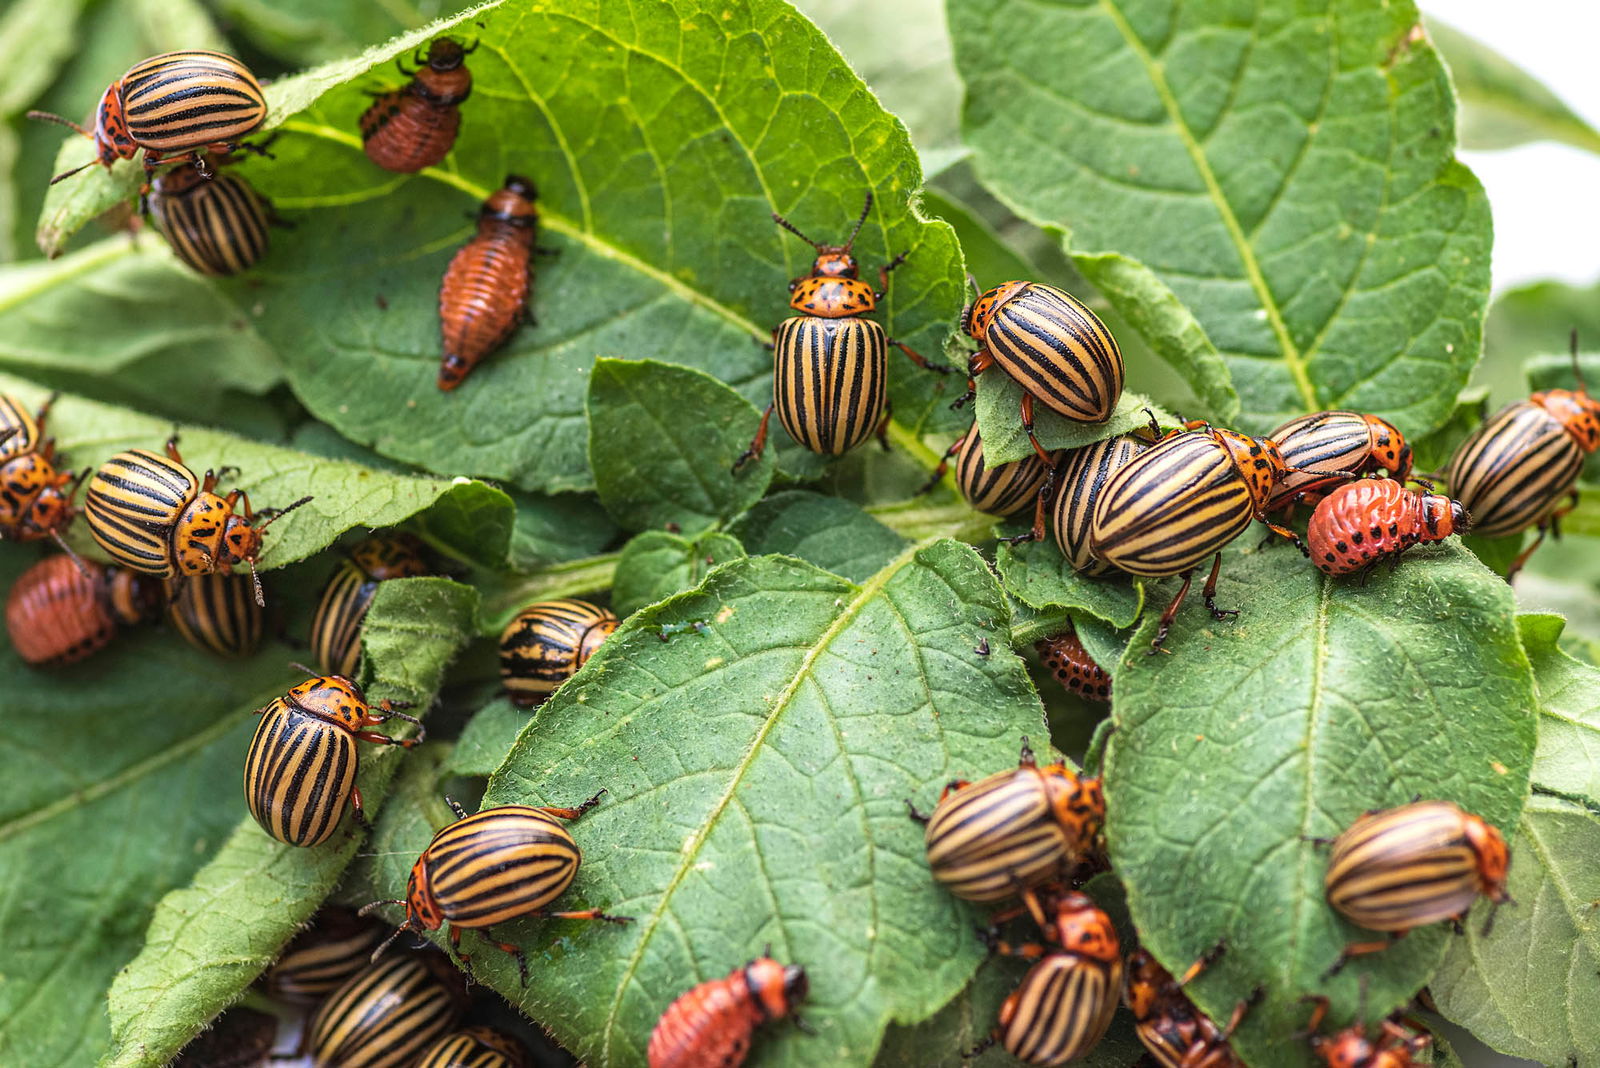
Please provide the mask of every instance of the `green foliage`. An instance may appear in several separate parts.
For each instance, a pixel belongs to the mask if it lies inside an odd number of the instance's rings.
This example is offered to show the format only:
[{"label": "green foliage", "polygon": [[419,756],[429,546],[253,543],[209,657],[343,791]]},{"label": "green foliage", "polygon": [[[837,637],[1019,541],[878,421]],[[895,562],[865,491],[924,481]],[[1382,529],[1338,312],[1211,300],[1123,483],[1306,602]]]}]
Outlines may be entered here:
[{"label": "green foliage", "polygon": [[[1039,439],[1061,449],[1181,416],[1257,432],[1316,406],[1362,407],[1396,421],[1434,471],[1489,410],[1538,388],[1568,386],[1567,329],[1600,339],[1594,291],[1543,284],[1504,295],[1485,323],[1490,233],[1483,192],[1453,156],[1458,111],[1446,70],[1408,0],[1327,0],[1310,6],[994,0],[805,0],[489,3],[218,0],[21,0],[0,15],[0,42],[26,57],[0,71],[0,391],[33,406],[60,389],[48,426],[72,471],[180,431],[184,458],[267,507],[314,496],[266,534],[270,630],[299,643],[341,544],[398,524],[427,540],[442,575],[383,584],[364,627],[364,684],[429,713],[430,739],[414,752],[362,745],[361,788],[377,826],[308,851],[277,846],[244,813],[237,778],[254,711],[297,679],[281,646],[222,666],[157,627],[131,631],[81,668],[34,672],[1,645],[0,857],[9,944],[0,984],[0,1064],[161,1065],[248,985],[320,903],[398,897],[415,856],[452,816],[444,800],[570,804],[605,786],[604,801],[573,827],[585,861],[562,905],[633,915],[630,927],[532,919],[496,928],[534,964],[526,990],[502,953],[473,955],[482,982],[597,1068],[638,1067],[657,1013],[693,982],[723,975],[763,947],[810,971],[809,1038],[785,1023],[761,1030],[751,1065],[961,1065],[1028,965],[983,958],[979,911],[933,884],[905,800],[930,808],[947,782],[1013,766],[1021,736],[1105,766],[1112,874],[1087,886],[1120,927],[1176,972],[1224,936],[1229,950],[1189,991],[1214,1018],[1263,985],[1235,1047],[1252,1066],[1310,1064],[1301,995],[1331,995],[1330,1026],[1353,1020],[1365,977],[1373,1020],[1428,984],[1444,1012],[1499,1049],[1553,1063],[1596,1058],[1600,812],[1598,491],[1586,498],[1510,589],[1500,578],[1522,538],[1419,548],[1367,580],[1326,578],[1253,530],[1227,551],[1217,601],[1241,616],[1216,623],[1192,589],[1162,656],[1146,655],[1154,626],[1182,579],[1082,578],[1053,543],[995,544],[1024,525],[975,513],[946,478],[924,489],[943,449],[977,419],[991,463],[1029,456],[1017,385],[991,370],[971,407],[952,412],[965,376],[927,374],[891,350],[888,442],[832,461],[806,453],[775,422],[763,460],[731,472],[771,397],[770,332],[815,253],[770,220],[776,210],[818,241],[844,241],[868,191],[876,199],[855,247],[865,281],[904,251],[873,319],[928,358],[960,366],[974,346],[956,328],[968,270],[983,288],[1017,277],[1066,287],[1103,316],[1127,355],[1129,388],[1108,424],[1086,428],[1040,412]],[[190,275],[153,231],[117,235],[143,176],[136,160],[44,185],[93,154],[87,140],[19,117],[33,106],[84,119],[112,79],[145,54],[201,44],[244,55],[267,84],[274,156],[236,165],[289,222],[256,269],[222,282]],[[1454,940],[1439,925],[1321,980],[1342,944],[1364,936],[1325,905],[1317,837],[1417,793],[1460,801],[1511,835],[1513,905]],[[529,319],[452,394],[437,391],[439,278],[508,171],[537,181],[542,221]],[[442,33],[478,42],[459,141],[442,164],[410,177],[381,172],[362,154],[357,118],[420,46]],[[624,623],[572,680],[531,713],[500,697],[494,637],[525,603],[563,595],[609,604]],[[1461,93],[1463,137],[1592,139],[1548,93],[1478,45],[1433,29]],[[1026,650],[1069,624],[1116,679],[1111,710],[1070,699]],[[1129,1064],[1141,1051],[1123,1012],[1089,1065]],[[0,546],[0,584],[37,557],[28,546]],[[69,540],[96,553],[81,518]]]}]

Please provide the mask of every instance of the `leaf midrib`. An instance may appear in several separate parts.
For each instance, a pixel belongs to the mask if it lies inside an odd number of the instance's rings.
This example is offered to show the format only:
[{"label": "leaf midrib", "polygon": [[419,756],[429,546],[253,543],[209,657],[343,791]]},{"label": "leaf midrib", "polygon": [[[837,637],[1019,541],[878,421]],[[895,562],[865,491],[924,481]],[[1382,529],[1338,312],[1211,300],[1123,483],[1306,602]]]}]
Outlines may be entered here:
[{"label": "leaf midrib", "polygon": [[1177,100],[1166,80],[1161,66],[1146,48],[1113,0],[1099,0],[1099,5],[1143,66],[1175,132],[1191,159],[1239,257],[1248,282],[1254,290],[1280,348],[1282,358],[1308,411],[1319,407],[1315,390],[1309,378],[1305,357],[1296,346],[1268,285],[1249,240],[1233,211],[1199,142],[1184,120]]},{"label": "leaf midrib", "polygon": [[622,999],[643,960],[646,947],[660,924],[676,888],[694,867],[699,852],[723,813],[736,796],[737,789],[762,748],[765,739],[794,698],[801,684],[811,678],[816,661],[848,625],[917,554],[938,539],[929,539],[910,546],[859,587],[858,591],[808,651],[793,677],[772,703],[770,712],[732,773],[725,791],[701,823],[655,907],[640,927],[640,937],[617,982],[615,992],[604,1018],[600,1062],[609,1063]]}]

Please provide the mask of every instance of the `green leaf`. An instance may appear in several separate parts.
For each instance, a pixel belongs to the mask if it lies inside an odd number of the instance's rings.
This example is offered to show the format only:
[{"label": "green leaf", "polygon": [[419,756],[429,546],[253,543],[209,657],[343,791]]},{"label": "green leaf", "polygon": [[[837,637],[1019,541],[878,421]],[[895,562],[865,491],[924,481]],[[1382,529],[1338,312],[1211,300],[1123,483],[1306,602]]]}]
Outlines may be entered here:
[{"label": "green leaf", "polygon": [[1534,791],[1511,845],[1513,859],[1509,888],[1515,903],[1500,910],[1492,934],[1486,938],[1477,924],[1452,944],[1431,987],[1442,1012],[1499,1051],[1552,1064],[1592,1058],[1600,1047],[1600,1021],[1589,1009],[1600,997],[1600,926],[1596,922],[1596,902],[1600,900],[1600,788],[1600,670],[1574,660],[1556,646],[1564,620],[1554,615],[1523,615],[1517,622],[1535,675],[1539,715],[1539,743],[1533,769]]},{"label": "green leaf", "polygon": [[865,581],[904,551],[908,540],[854,505],[839,499],[802,491],[789,491],[776,494],[761,502],[731,525],[728,532],[739,540],[750,555],[775,554],[793,556],[852,581]]},{"label": "green leaf", "polygon": [[1580,287],[1557,282],[1542,282],[1502,292],[1493,303],[1486,323],[1485,362],[1474,379],[1492,387],[1492,403],[1496,405],[1524,397],[1527,388],[1523,366],[1528,357],[1565,353],[1569,331],[1577,328],[1581,345],[1592,349],[1600,343],[1600,284]]},{"label": "green leaf", "polygon": [[[966,80],[965,134],[984,182],[1024,218],[1071,230],[1071,250],[1112,301],[1137,320],[1134,302],[1155,296],[1158,281],[1175,296],[1153,315],[1170,338],[1156,347],[1201,360],[1186,372],[1191,383],[1208,382],[1200,396],[1227,399],[1195,330],[1178,331],[1181,303],[1227,364],[1240,400],[1239,426],[1259,433],[1306,409],[1352,407],[1381,414],[1416,435],[1445,419],[1478,354],[1489,283],[1490,220],[1486,198],[1474,175],[1453,159],[1454,99],[1443,63],[1419,32],[1413,3],[1337,0],[1316,11],[1278,5],[1243,14],[1224,0],[1182,5],[1035,3],[952,0],[948,6],[957,67]],[[1094,57],[1092,62],[1062,62],[1062,56]]]},{"label": "green leaf", "polygon": [[997,553],[997,566],[1007,591],[1034,609],[1064,608],[1080,610],[1121,629],[1132,626],[1142,612],[1145,600],[1145,582],[1138,578],[1119,574],[1100,578],[1084,577],[1070,566],[1050,535],[1044,541],[1000,546]]},{"label": "green leaf", "polygon": [[455,0],[417,0],[405,3],[373,3],[357,0],[212,0],[212,4],[236,32],[244,34],[254,45],[295,67],[329,61],[359,51],[366,43],[383,39],[471,5]]},{"label": "green leaf", "polygon": [[[226,423],[235,392],[263,394],[282,379],[277,359],[238,308],[211,283],[180,265],[162,243],[145,241],[139,247],[122,237],[110,238],[51,262],[29,262],[0,268],[0,368],[54,387],[140,408],[175,419]],[[114,323],[115,329],[85,330],[84,324],[97,322]]]},{"label": "green leaf", "polygon": [[[987,463],[998,464],[1012,462],[1035,453],[1020,420],[1020,405],[1024,395],[1021,386],[1004,374],[992,372],[980,376],[976,412]],[[1046,450],[1076,448],[1148,426],[1147,407],[1163,425],[1173,425],[1176,420],[1144,395],[1124,391],[1107,423],[1089,424],[1070,421],[1036,404],[1035,434]]]},{"label": "green leaf", "polygon": [[595,555],[618,537],[618,530],[600,505],[591,498],[575,495],[546,495],[518,493],[512,495],[516,513],[509,554],[509,564],[514,571],[525,571]]},{"label": "green leaf", "polygon": [[[353,827],[321,846],[305,850],[271,840],[246,814],[225,843],[189,884],[166,895],[156,908],[142,952],[118,974],[109,994],[113,1048],[102,1063],[121,1068],[163,1065],[222,1009],[234,1001],[329,895],[364,839]],[[445,668],[470,632],[477,599],[474,591],[444,578],[396,579],[380,584],[362,628],[370,699],[408,700],[424,713],[441,684]],[[358,785],[370,818],[376,816],[403,749],[363,745]],[[232,747],[215,762],[229,786],[195,796],[230,801],[222,810],[233,816],[243,810],[236,781],[248,732],[235,729]],[[224,722],[253,730],[254,720],[242,705]],[[262,659],[279,660],[282,651],[269,651]],[[270,691],[256,699],[262,705],[277,693]]]},{"label": "green leaf", "polygon": [[1105,770],[1110,854],[1145,946],[1171,970],[1179,970],[1223,937],[1228,953],[1189,989],[1202,1010],[1220,1020],[1259,983],[1267,992],[1234,1039],[1242,1058],[1256,1066],[1303,1064],[1304,1050],[1289,1038],[1306,1020],[1302,994],[1331,996],[1336,1020],[1356,1017],[1361,979],[1371,977],[1366,1017],[1377,1020],[1427,982],[1450,937],[1443,925],[1416,931],[1381,954],[1353,961],[1334,981],[1321,978],[1345,944],[1371,935],[1339,918],[1322,897],[1327,854],[1307,838],[1334,836],[1363,811],[1407,802],[1417,794],[1452,800],[1504,829],[1513,826],[1524,799],[1534,740],[1532,677],[1518,640],[1510,588],[1458,546],[1408,551],[1395,572],[1376,571],[1366,584],[1325,578],[1285,545],[1226,554],[1216,601],[1242,613],[1235,622],[1215,623],[1190,593],[1167,642],[1168,655],[1147,656],[1156,621],[1153,603],[1116,672],[1114,717]]},{"label": "green leaf", "polygon": [[591,370],[586,408],[589,430],[589,462],[601,501],[615,520],[626,529],[638,531],[675,525],[692,536],[721,523],[760,500],[772,478],[776,460],[770,450],[734,474],[732,467],[755,435],[760,416],[755,407],[731,389],[702,372],[649,360],[633,361],[598,359]]},{"label": "green leaf", "polygon": [[[379,473],[348,462],[332,461],[198,427],[181,428],[180,448],[187,464],[198,471],[232,465],[240,470],[226,485],[247,491],[256,507],[284,506],[309,493],[315,499],[276,522],[265,538],[260,566],[266,570],[304,559],[326,547],[348,529],[388,527],[445,501],[433,533],[451,538],[470,555],[504,560],[511,505],[503,493],[469,480],[442,481]],[[133,447],[158,448],[175,430],[171,422],[64,394],[51,409],[48,425],[69,465],[96,466],[120,450]],[[0,373],[0,392],[15,396],[30,408],[37,408],[48,392],[22,379]],[[475,517],[500,539],[497,548],[485,543],[485,530],[456,524],[459,516]],[[88,547],[86,530],[73,532]],[[495,525],[489,517],[502,517]]]},{"label": "green leaf", "polygon": [[[940,890],[927,875],[919,827],[906,817],[905,797],[929,804],[951,774],[976,774],[1015,762],[1019,735],[1042,730],[1040,710],[1021,663],[1005,651],[1006,605],[983,561],[965,545],[945,541],[909,548],[859,587],[797,561],[771,556],[737,561],[712,571],[700,588],[639,612],[542,708],[491,781],[484,804],[577,798],[606,786],[606,800],[573,828],[586,860],[566,900],[636,917],[628,928],[532,921],[502,928],[537,960],[554,953],[562,967],[535,968],[525,991],[510,960],[485,952],[473,961],[479,974],[585,1060],[618,1068],[643,1064],[646,1038],[668,1002],[694,982],[727,972],[771,940],[775,956],[804,963],[813,978],[806,1019],[821,1032],[813,1039],[774,1031],[761,1039],[765,1065],[869,1064],[887,1022],[925,1018],[963,987],[984,953],[970,931],[979,914]],[[391,896],[432,829],[422,825],[375,856],[375,895]],[[709,620],[705,633],[685,630],[662,643],[661,629]],[[972,649],[986,635],[995,653],[981,658]]]},{"label": "green leaf", "polygon": [[612,605],[619,617],[626,617],[641,608],[698,585],[712,567],[747,556],[739,540],[726,534],[711,532],[693,540],[663,531],[647,531],[632,538],[622,551],[613,580]]},{"label": "green leaf", "polygon": [[1554,140],[1600,154],[1600,133],[1573,111],[1535,77],[1484,43],[1432,17],[1425,20],[1428,36],[1447,62],[1461,105],[1459,136],[1462,147],[1469,149],[1503,149],[1534,141]]},{"label": "green leaf", "polygon": [[448,773],[486,778],[499,767],[522,731],[533,719],[528,710],[516,707],[505,699],[497,699],[486,705],[473,715],[451,751],[445,769]]}]

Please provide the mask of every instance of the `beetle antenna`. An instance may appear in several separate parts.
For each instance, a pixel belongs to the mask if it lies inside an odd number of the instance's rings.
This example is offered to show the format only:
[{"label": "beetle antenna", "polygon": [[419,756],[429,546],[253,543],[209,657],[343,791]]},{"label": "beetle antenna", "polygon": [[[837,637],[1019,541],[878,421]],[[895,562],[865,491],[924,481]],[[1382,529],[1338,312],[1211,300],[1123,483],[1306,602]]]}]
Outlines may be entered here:
[{"label": "beetle antenna", "polygon": [[776,223],[810,245],[814,248],[820,248],[819,244],[808,237],[800,231],[788,220],[777,212],[772,212],[771,217]]},{"label": "beetle antenna", "polygon": [[57,529],[52,529],[49,534],[66,555],[71,558],[84,578],[92,578],[92,573],[85,562],[68,544]]},{"label": "beetle antenna", "polygon": [[[409,925],[401,925],[394,930],[373,952],[368,960],[372,963],[376,963],[380,957],[400,934],[409,930]],[[405,904],[400,900],[385,900],[371,903],[358,911],[358,916],[364,916],[377,906],[392,904]]]},{"label": "beetle antenna", "polygon": [[849,251],[864,224],[873,204],[873,193],[869,190],[866,194],[863,209],[847,241],[843,247],[844,251]]},{"label": "beetle antenna", "polygon": [[249,569],[253,586],[254,599],[258,607],[265,608],[264,590],[253,559],[245,560]]},{"label": "beetle antenna", "polygon": [[93,139],[93,135],[82,126],[75,122],[56,114],[38,110],[31,110],[26,113],[26,118],[58,124],[69,128],[88,138]]},{"label": "beetle antenna", "polygon": [[98,161],[92,160],[84,164],[61,173],[51,178],[48,184],[52,186],[84,170]]},{"label": "beetle antenna", "polygon": [[297,661],[292,661],[287,665],[294,669],[301,671],[309,677],[320,677],[319,673],[311,668]]},{"label": "beetle antenna", "polygon": [[313,495],[307,495],[280,509],[275,509],[265,522],[255,529],[264,530],[285,515],[315,499]]},{"label": "beetle antenna", "polygon": [[982,296],[982,291],[974,275],[969,272],[966,277],[968,283],[976,296]]}]

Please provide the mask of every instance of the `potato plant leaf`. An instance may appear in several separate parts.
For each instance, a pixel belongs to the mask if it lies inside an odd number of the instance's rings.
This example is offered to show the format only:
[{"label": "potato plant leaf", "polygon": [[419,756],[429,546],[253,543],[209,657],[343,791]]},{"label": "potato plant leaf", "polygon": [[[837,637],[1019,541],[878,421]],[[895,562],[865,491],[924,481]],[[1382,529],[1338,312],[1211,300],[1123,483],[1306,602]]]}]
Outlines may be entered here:
[{"label": "potato plant leaf", "polygon": [[1438,974],[1430,984],[1441,1012],[1501,1052],[1550,1064],[1585,1063],[1600,1051],[1600,1020],[1590,1009],[1600,998],[1600,926],[1596,922],[1596,901],[1600,901],[1600,777],[1600,670],[1572,659],[1555,645],[1564,621],[1558,616],[1526,615],[1519,618],[1522,639],[1535,672],[1539,717],[1539,742],[1533,768],[1534,793],[1511,840],[1512,862],[1509,887],[1515,903],[1500,910],[1491,935],[1472,924],[1465,938],[1453,941]]},{"label": "potato plant leaf", "polygon": [[[768,1035],[760,1060],[766,1065],[868,1064],[889,1020],[925,1018],[962,988],[983,954],[970,929],[978,914],[937,888],[927,875],[919,828],[906,815],[905,798],[930,806],[948,777],[976,775],[1014,763],[1020,735],[1042,736],[1041,711],[1020,661],[1006,652],[1007,609],[997,583],[970,547],[941,540],[908,548],[859,586],[790,558],[756,557],[718,567],[698,588],[636,613],[536,715],[491,781],[484,803],[561,803],[607,788],[606,799],[573,828],[586,860],[566,901],[636,917],[631,927],[533,921],[504,927],[534,961],[529,988],[520,989],[512,962],[486,950],[473,960],[479,975],[592,1064],[642,1066],[647,1035],[667,1003],[698,980],[724,974],[771,940],[776,956],[805,963],[813,979],[807,1015],[818,1036]],[[405,854],[427,844],[421,829],[374,860],[377,892],[403,885]],[[980,657],[974,647],[986,636],[994,652]]]},{"label": "potato plant leaf", "polygon": [[1106,766],[1109,847],[1145,945],[1170,969],[1180,970],[1222,937],[1228,941],[1226,956],[1188,989],[1205,1012],[1222,1020],[1259,983],[1267,992],[1234,1039],[1241,1054],[1252,1066],[1300,1065],[1306,1054],[1290,1037],[1305,1021],[1304,993],[1330,996],[1335,1022],[1355,1018],[1361,979],[1370,978],[1367,1017],[1375,1020],[1413,995],[1436,967],[1448,935],[1443,925],[1417,931],[1379,955],[1352,962],[1335,980],[1321,978],[1346,943],[1366,936],[1327,906],[1322,893],[1327,853],[1306,838],[1334,836],[1363,811],[1408,802],[1415,794],[1449,799],[1509,831],[1522,807],[1534,743],[1533,680],[1517,637],[1510,589],[1459,546],[1412,549],[1392,574],[1379,569],[1367,583],[1323,577],[1286,545],[1226,553],[1217,603],[1242,612],[1237,621],[1215,623],[1190,594],[1168,640],[1168,655],[1147,656],[1156,621],[1152,603],[1116,671],[1114,719]]},{"label": "potato plant leaf", "polygon": [[713,567],[748,555],[737,539],[727,534],[709,532],[693,540],[665,531],[646,531],[633,538],[622,550],[614,576],[611,596],[613,610],[623,619],[641,608],[698,585]]},{"label": "potato plant leaf", "polygon": [[[153,1068],[164,1064],[216,1014],[238,997],[330,893],[365,837],[349,816],[331,841],[313,849],[294,848],[274,841],[246,814],[223,845],[188,885],[167,895],[157,906],[141,953],[119,973],[109,992],[113,1047],[103,1064],[120,1068]],[[476,592],[444,578],[424,577],[380,584],[362,630],[368,699],[408,701],[424,716],[441,682],[445,668],[471,632]],[[370,818],[375,817],[404,750],[362,744],[358,785]],[[218,770],[237,780],[246,745],[242,741],[218,760]],[[231,814],[244,811],[237,783],[211,797],[229,799],[223,809]],[[242,706],[229,721],[244,720],[246,740],[256,721]],[[280,668],[285,690],[296,673]],[[270,649],[262,656],[281,661],[281,651]],[[402,733],[396,720],[384,733]]]},{"label": "potato plant leaf", "polygon": [[1137,620],[1145,603],[1145,581],[1132,576],[1114,575],[1102,578],[1084,577],[1070,566],[1053,539],[1053,534],[1048,534],[1045,541],[1001,546],[997,552],[997,566],[1007,591],[1034,609],[1065,608],[1080,610],[1119,628],[1131,627]]},{"label": "potato plant leaf", "polygon": [[908,540],[848,501],[804,491],[785,491],[766,498],[738,519],[729,529],[751,555],[778,554],[793,556],[852,581],[863,582],[904,551]]},{"label": "potato plant leaf", "polygon": [[[984,182],[1024,217],[1071,230],[1071,248],[1091,269],[1105,252],[1142,264],[1191,314],[1231,371],[1243,428],[1262,433],[1290,415],[1325,407],[1352,407],[1381,414],[1417,435],[1445,419],[1478,354],[1489,281],[1490,222],[1486,197],[1473,174],[1453,159],[1455,102],[1445,67],[1422,33],[1413,3],[1336,0],[1310,8],[1270,7],[1245,18],[1226,0],[1182,5],[951,0],[948,7],[957,65],[967,84],[964,132]],[[1223,398],[1227,389],[1197,363],[1185,376]],[[1159,345],[1165,356],[1214,363],[1197,336],[1187,355]],[[1150,299],[1123,285],[1107,284],[1112,303]],[[1062,55],[1093,57],[1093,62],[1061,62]]]},{"label": "potato plant leaf", "polygon": [[[284,506],[308,494],[314,499],[274,524],[264,538],[261,569],[281,567],[321,551],[348,529],[392,526],[447,499],[448,503],[432,532],[461,547],[476,559],[503,560],[510,531],[511,503],[501,491],[468,479],[447,481],[381,473],[347,462],[329,460],[197,427],[183,427],[179,447],[186,463],[198,473],[227,466],[239,469],[220,486],[247,490],[255,507]],[[173,423],[124,409],[63,395],[50,411],[48,428],[68,466],[96,466],[120,450],[136,447],[158,450],[177,428]],[[30,382],[0,372],[0,390],[36,409],[49,393]],[[74,532],[85,550],[93,552],[85,528]]]},{"label": "potato plant leaf", "polygon": [[740,513],[760,499],[773,476],[776,449],[769,449],[735,473],[731,468],[755,435],[760,413],[738,393],[702,372],[649,360],[632,361],[599,359],[590,372],[587,405],[589,462],[601,501],[620,526],[636,531],[675,525],[691,537]]},{"label": "potato plant leaf", "polygon": [[[1021,422],[1019,411],[1024,392],[1015,381],[996,370],[980,376],[975,416],[982,436],[986,463],[1005,464],[1035,453]],[[1046,450],[1055,450],[1079,447],[1148,426],[1151,411],[1163,426],[1173,425],[1177,421],[1142,393],[1124,391],[1110,417],[1104,424],[1087,424],[1068,420],[1035,404],[1035,433]]]}]

